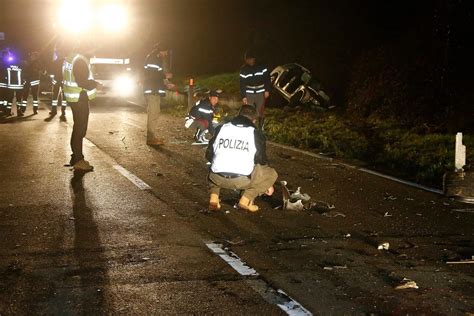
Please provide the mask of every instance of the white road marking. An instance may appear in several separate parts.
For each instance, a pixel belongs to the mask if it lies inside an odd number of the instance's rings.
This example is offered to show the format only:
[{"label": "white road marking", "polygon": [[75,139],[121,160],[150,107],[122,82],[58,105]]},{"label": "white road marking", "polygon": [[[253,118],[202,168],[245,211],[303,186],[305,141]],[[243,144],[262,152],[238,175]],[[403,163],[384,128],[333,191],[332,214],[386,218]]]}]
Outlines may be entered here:
[{"label": "white road marking", "polygon": [[234,253],[230,251],[227,251],[223,249],[221,244],[211,243],[206,243],[206,246],[212,251],[220,257],[226,262],[235,270],[240,274],[244,276],[258,276],[259,274],[252,268],[248,266]]},{"label": "white road marking", "polygon": [[83,141],[85,145],[92,148],[92,147],[96,147],[96,146],[93,142],[86,138],[84,138]]},{"label": "white road marking", "polygon": [[124,176],[128,179],[134,184],[141,190],[152,190],[152,188],[147,184],[135,175],[120,165],[117,164],[112,166],[115,169]]},{"label": "white road marking", "polygon": [[[399,179],[392,176],[386,175],[379,172],[364,168],[359,167],[345,163],[341,162],[337,162],[337,164],[353,169],[361,171],[370,174],[383,178],[406,185],[433,193],[442,195],[445,193],[441,190],[422,185],[412,182],[405,180]],[[272,142],[267,142],[272,146],[296,152],[319,159],[333,161],[335,160],[333,158],[327,157],[320,155],[307,151],[276,143]]]},{"label": "white road marking", "polygon": [[[287,314],[291,316],[312,316],[312,313],[306,309],[299,303],[288,295],[282,290],[279,289],[275,291],[272,287],[265,282],[266,287],[270,290],[264,292],[258,291],[266,301],[277,306]],[[223,248],[222,244],[211,242],[205,242],[206,245],[212,252],[216,254],[232,267],[236,271],[243,276],[254,276],[258,277],[259,275],[257,271],[249,266],[244,262],[233,252]],[[262,279],[258,281],[264,282]]]}]

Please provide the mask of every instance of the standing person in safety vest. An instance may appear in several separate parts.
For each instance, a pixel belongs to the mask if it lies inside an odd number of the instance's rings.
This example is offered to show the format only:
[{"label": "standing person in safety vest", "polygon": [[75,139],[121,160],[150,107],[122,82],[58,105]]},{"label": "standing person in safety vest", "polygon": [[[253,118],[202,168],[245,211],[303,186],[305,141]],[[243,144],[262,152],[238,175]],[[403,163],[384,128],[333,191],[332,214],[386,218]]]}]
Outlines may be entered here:
[{"label": "standing person in safety vest", "polygon": [[57,114],[57,109],[58,105],[61,105],[61,113],[60,120],[65,121],[66,119],[66,109],[67,103],[63,91],[63,79],[62,68],[64,60],[64,57],[61,51],[56,47],[53,52],[52,61],[49,71],[49,75],[51,80],[52,86],[52,96],[50,116],[49,121]]},{"label": "standing person in safety vest", "polygon": [[253,105],[257,109],[258,117],[258,125],[260,129],[263,129],[264,123],[264,115],[265,103],[269,95],[271,85],[269,72],[267,68],[263,65],[256,63],[256,55],[252,50],[248,50],[244,56],[244,64],[240,70],[240,91],[243,103],[246,105]]},{"label": "standing person in safety vest", "polygon": [[89,101],[95,99],[96,95],[96,89],[101,85],[94,80],[89,61],[89,59],[77,52],[68,55],[63,64],[63,76],[64,96],[73,113],[73,129],[70,142],[72,151],[70,163],[74,168],[74,170],[85,171],[92,171],[93,167],[89,162],[84,159],[83,150],[83,139],[86,135],[88,125],[89,111]]},{"label": "standing person in safety vest", "polygon": [[250,106],[243,106],[238,116],[228,123],[217,127],[214,137],[210,140],[208,148],[206,153],[206,157],[211,164],[209,176],[208,178],[210,195],[209,210],[219,210],[221,207],[219,198],[220,188],[239,190],[244,190],[238,204],[240,208],[253,212],[259,209],[254,203],[254,199],[263,194],[272,195],[274,191],[273,185],[278,176],[275,170],[268,166],[267,162],[265,138],[261,130],[257,129],[255,126],[258,116],[256,109]]},{"label": "standing person in safety vest", "polygon": [[39,100],[39,93],[41,70],[39,56],[39,52],[31,52],[28,59],[23,66],[23,88],[20,99],[17,95],[18,104],[21,100],[20,111],[18,112],[18,116],[23,116],[26,110],[30,88],[33,99],[33,110],[34,114],[38,114]]}]

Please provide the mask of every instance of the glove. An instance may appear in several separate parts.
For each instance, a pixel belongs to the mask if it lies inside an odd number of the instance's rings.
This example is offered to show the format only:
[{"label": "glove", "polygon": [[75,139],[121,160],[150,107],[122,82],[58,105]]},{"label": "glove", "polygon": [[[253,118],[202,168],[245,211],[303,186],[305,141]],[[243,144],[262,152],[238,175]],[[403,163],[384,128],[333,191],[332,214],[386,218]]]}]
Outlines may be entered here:
[{"label": "glove", "polygon": [[194,118],[193,117],[189,117],[189,116],[185,118],[185,125],[184,123],[185,128],[189,128],[193,123],[194,122]]}]

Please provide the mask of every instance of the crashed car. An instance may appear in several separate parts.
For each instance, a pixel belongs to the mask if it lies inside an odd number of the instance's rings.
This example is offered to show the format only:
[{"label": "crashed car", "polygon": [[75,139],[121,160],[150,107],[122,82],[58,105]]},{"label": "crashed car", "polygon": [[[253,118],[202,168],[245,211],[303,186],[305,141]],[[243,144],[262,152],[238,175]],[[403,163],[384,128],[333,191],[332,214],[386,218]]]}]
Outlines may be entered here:
[{"label": "crashed car", "polygon": [[285,98],[291,105],[295,105],[299,104],[308,105],[316,109],[325,110],[332,108],[330,102],[330,98],[324,90],[320,82],[313,76],[309,70],[296,63],[291,63],[276,67],[271,73],[271,81],[273,86],[279,94]]}]

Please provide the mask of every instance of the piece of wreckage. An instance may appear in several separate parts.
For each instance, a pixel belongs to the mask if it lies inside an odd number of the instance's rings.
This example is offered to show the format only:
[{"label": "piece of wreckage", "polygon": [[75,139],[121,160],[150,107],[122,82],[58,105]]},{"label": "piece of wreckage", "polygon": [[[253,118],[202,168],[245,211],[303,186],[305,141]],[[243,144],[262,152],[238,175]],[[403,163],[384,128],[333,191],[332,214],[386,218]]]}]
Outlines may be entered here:
[{"label": "piece of wreckage", "polygon": [[311,201],[311,197],[306,193],[301,193],[301,187],[297,187],[296,191],[290,191],[287,186],[288,185],[287,181],[280,181],[281,188],[282,192],[282,199],[283,203],[281,207],[284,210],[296,211],[311,210],[317,211],[323,213],[329,212],[336,207],[335,206],[326,202],[322,201]]},{"label": "piece of wreckage", "polygon": [[296,63],[291,63],[278,66],[271,72],[270,76],[272,84],[275,89],[282,97],[288,101],[291,106],[295,106],[301,104],[308,106],[315,110],[324,111],[334,108],[330,101],[330,97],[325,91],[320,81],[314,77],[308,69]]}]

